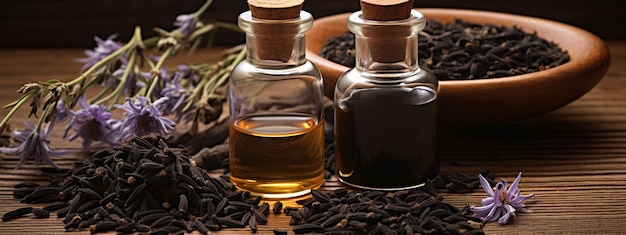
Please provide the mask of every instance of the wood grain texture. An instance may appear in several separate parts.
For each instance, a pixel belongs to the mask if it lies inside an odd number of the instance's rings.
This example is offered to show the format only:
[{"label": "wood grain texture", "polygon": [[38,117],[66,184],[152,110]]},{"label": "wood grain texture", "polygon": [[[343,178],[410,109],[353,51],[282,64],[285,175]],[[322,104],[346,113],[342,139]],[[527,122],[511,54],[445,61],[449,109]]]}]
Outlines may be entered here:
[{"label": "wood grain texture", "polygon": [[[512,181],[518,172],[524,172],[520,186],[522,194],[534,193],[536,197],[527,206],[535,212],[528,214],[519,214],[511,225],[501,226],[496,223],[488,223],[484,229],[487,234],[621,234],[626,228],[626,161],[626,98],[626,67],[626,42],[607,42],[613,58],[607,75],[593,90],[575,102],[548,114],[518,122],[488,126],[462,127],[441,130],[442,171],[473,173],[488,168],[498,177]],[[72,60],[83,55],[81,50],[0,50],[0,103],[5,104],[17,98],[16,91],[20,83],[54,78],[68,80],[76,76],[80,66]],[[21,169],[14,169],[18,159],[14,156],[2,156],[0,163],[0,214],[25,205],[12,197],[12,186],[23,181],[34,181],[44,185],[48,178],[30,161]],[[50,219],[21,218],[13,221],[0,223],[0,234],[90,234],[86,231],[68,233],[64,232],[62,222],[53,215]],[[64,141],[56,132],[52,140],[55,147],[74,149],[76,153],[54,159],[60,166],[69,169],[75,161],[89,157],[79,151],[80,143]],[[458,206],[478,205],[485,194],[479,190],[473,193],[461,194],[443,193],[444,199]],[[290,229],[286,215],[271,215],[269,225],[260,226],[258,234],[272,234],[271,230],[275,228]],[[218,57],[218,50],[203,50],[189,58],[183,55],[170,63],[185,61],[215,61]],[[246,229],[226,229],[217,234],[250,234]],[[323,186],[328,189],[344,187],[333,178]],[[22,111],[12,122],[17,124],[28,119]],[[288,205],[296,205],[293,199],[284,201]],[[1,110],[0,115],[5,116],[8,110]]]}]

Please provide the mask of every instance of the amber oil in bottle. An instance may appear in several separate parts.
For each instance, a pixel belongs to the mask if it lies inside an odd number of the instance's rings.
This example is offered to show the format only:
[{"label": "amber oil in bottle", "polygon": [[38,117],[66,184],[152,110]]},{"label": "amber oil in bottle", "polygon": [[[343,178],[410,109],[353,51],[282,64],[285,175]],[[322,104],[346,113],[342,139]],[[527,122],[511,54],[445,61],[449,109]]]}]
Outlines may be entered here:
[{"label": "amber oil in bottle", "polygon": [[231,181],[240,187],[260,192],[268,192],[280,194],[288,194],[309,188],[319,186],[320,181],[323,181],[323,164],[320,164],[320,157],[323,153],[323,123],[319,123],[314,117],[298,116],[262,116],[236,120],[231,126],[229,140],[231,144],[233,156],[230,161],[234,166],[231,170]]},{"label": "amber oil in bottle", "polygon": [[312,25],[312,15],[301,10],[296,18],[278,20],[254,18],[249,11],[241,14],[239,18],[239,25],[246,33],[247,57],[232,72],[229,85],[230,129],[229,135],[230,175],[231,182],[238,188],[266,198],[283,198],[304,195],[323,184],[324,145],[323,86],[320,71],[304,57],[304,34]]}]

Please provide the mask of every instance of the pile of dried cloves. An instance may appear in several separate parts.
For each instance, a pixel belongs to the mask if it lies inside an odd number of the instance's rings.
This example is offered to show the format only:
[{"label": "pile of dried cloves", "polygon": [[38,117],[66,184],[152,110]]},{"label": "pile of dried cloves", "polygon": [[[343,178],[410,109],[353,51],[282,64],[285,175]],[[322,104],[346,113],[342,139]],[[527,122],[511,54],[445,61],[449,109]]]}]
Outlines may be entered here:
[{"label": "pile of dried cloves", "polygon": [[145,139],[136,137],[128,144],[113,148],[104,149],[95,153],[89,161],[76,162],[74,168],[62,176],[55,179],[46,187],[31,183],[15,185],[14,196],[24,203],[49,203],[41,209],[30,207],[19,208],[3,215],[3,221],[14,219],[32,213],[39,217],[49,217],[51,212],[55,212],[59,218],[64,218],[66,231],[87,230],[93,233],[108,231],[116,231],[121,234],[139,232],[147,234],[184,234],[185,232],[198,231],[203,234],[225,228],[249,228],[251,232],[256,232],[258,226],[266,223],[270,207],[267,202],[261,202],[261,197],[251,196],[249,192],[239,191],[225,179],[211,177],[202,169],[190,164],[189,157],[184,148],[169,148],[165,142],[152,143]]},{"label": "pile of dried cloves", "polygon": [[[313,190],[311,198],[297,201],[303,207],[283,207],[282,212],[291,217],[290,224],[294,226],[293,231],[297,234],[308,234],[312,233],[323,234],[456,234],[484,234],[482,229],[483,223],[478,219],[473,217],[469,207],[459,208],[444,201],[442,197],[437,194],[431,182],[424,187],[419,189],[390,192],[376,191],[367,191],[359,192],[343,189],[321,191]],[[278,214],[281,210],[275,206],[273,211]]]}]

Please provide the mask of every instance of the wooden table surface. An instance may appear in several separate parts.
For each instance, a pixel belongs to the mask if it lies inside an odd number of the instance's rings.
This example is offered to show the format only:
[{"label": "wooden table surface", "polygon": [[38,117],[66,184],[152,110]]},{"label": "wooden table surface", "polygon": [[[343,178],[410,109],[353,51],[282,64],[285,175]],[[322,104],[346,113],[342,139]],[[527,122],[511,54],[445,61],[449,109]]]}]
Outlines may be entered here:
[{"label": "wooden table surface", "polygon": [[[441,130],[442,158],[442,172],[455,172],[476,173],[483,169],[490,169],[496,177],[512,181],[519,171],[524,173],[520,185],[522,194],[535,193],[535,198],[526,205],[535,212],[528,214],[519,214],[510,224],[503,226],[493,223],[487,223],[483,230],[488,234],[619,234],[626,230],[626,42],[612,41],[608,43],[612,56],[610,68],[601,82],[586,95],[562,108],[547,114],[521,121],[490,126],[458,128]],[[0,49],[0,104],[4,105],[18,98],[16,91],[21,83],[58,79],[67,81],[76,77],[81,66],[73,60],[84,56],[82,50],[64,49],[29,50],[25,49]],[[0,214],[25,205],[12,197],[12,186],[23,181],[35,181],[43,184],[47,183],[47,178],[35,164],[29,161],[20,169],[15,169],[18,158],[14,156],[2,156],[0,162]],[[24,218],[0,223],[0,234],[65,234],[61,220],[53,216],[47,219]],[[61,139],[59,133],[54,133],[52,142],[57,149],[75,149],[76,153],[54,159],[63,168],[70,169],[73,162],[88,157],[80,153],[80,141],[68,142]],[[486,194],[479,189],[472,193],[458,194],[442,193],[445,200],[459,206],[467,204],[478,205]],[[259,227],[259,234],[269,234],[273,228],[289,229],[289,217],[282,215],[271,215],[269,225]],[[177,60],[196,60],[214,61],[217,57],[217,50],[203,50],[189,58]],[[14,117],[12,123],[20,123],[28,119],[26,108]],[[250,234],[249,230],[225,229],[218,234]],[[334,180],[329,180],[324,187],[333,188],[341,185]],[[4,116],[9,110],[1,110],[0,115]],[[71,234],[88,234],[88,230]],[[293,200],[285,202],[295,205]]]}]

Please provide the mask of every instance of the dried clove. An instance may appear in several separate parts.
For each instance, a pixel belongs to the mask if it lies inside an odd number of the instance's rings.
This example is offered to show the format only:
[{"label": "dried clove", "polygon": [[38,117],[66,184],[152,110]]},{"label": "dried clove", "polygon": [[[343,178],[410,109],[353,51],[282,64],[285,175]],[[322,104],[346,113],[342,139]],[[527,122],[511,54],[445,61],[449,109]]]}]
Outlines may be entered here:
[{"label": "dried clove", "polygon": [[3,222],[18,218],[30,213],[32,212],[33,207],[23,207],[10,211],[6,213],[2,216],[2,220]]}]

